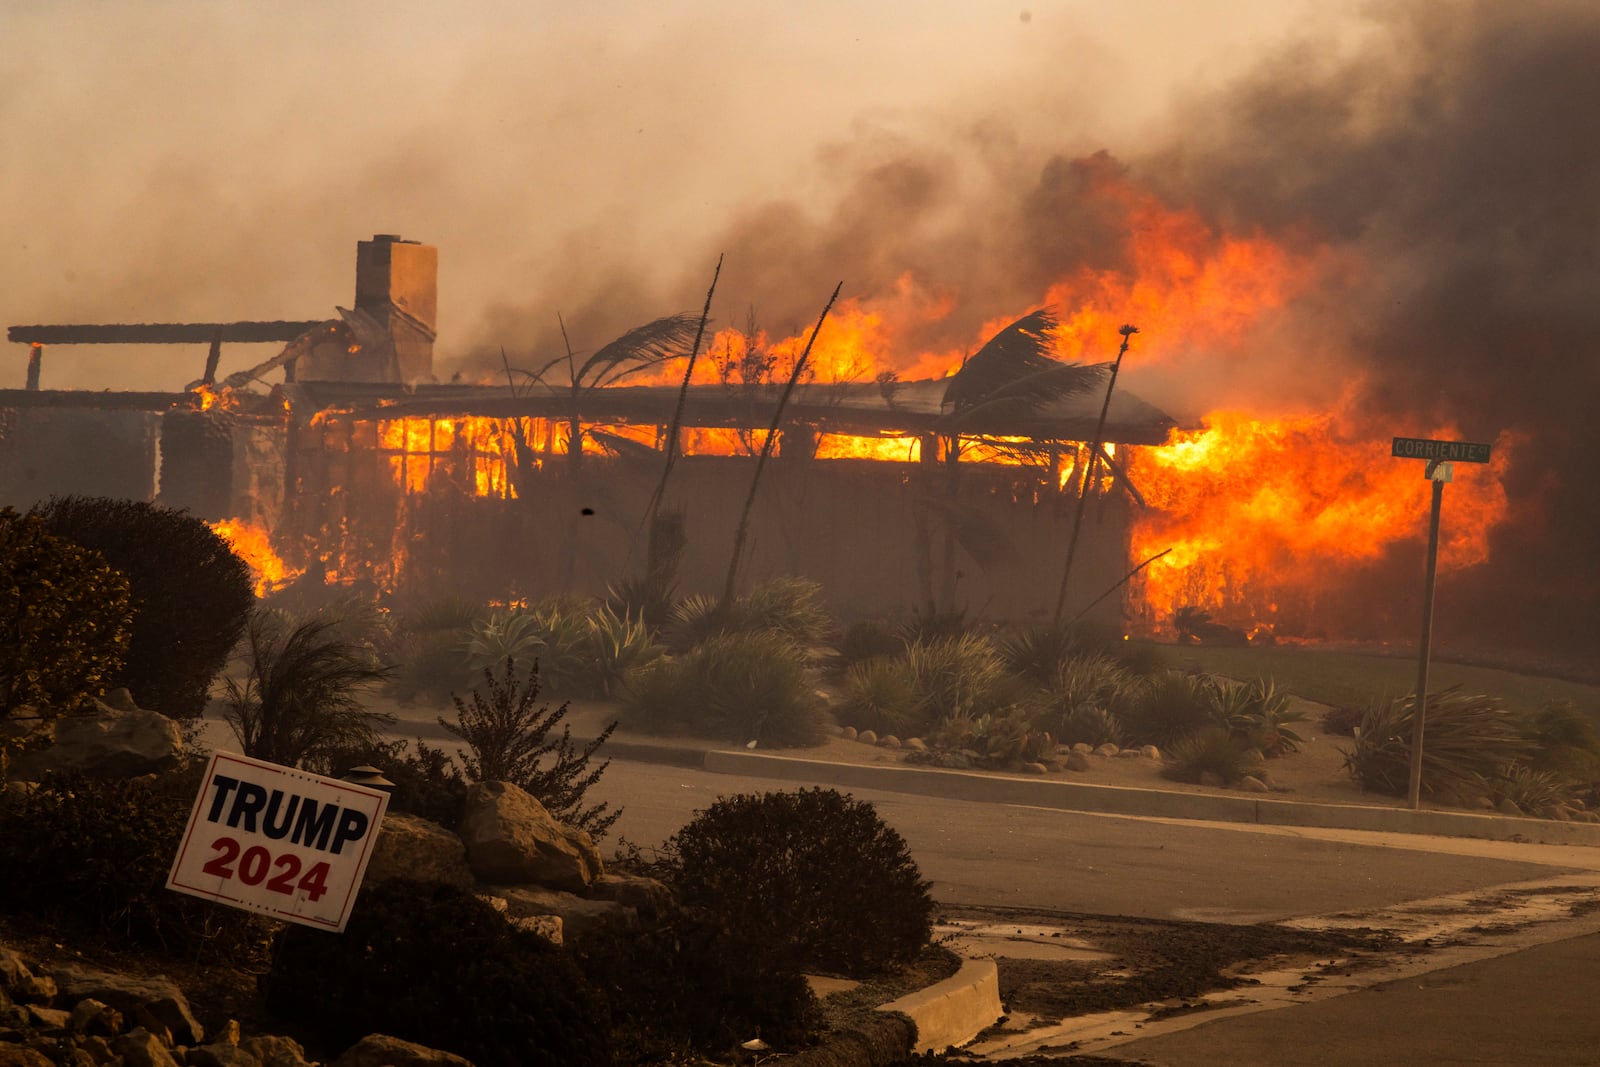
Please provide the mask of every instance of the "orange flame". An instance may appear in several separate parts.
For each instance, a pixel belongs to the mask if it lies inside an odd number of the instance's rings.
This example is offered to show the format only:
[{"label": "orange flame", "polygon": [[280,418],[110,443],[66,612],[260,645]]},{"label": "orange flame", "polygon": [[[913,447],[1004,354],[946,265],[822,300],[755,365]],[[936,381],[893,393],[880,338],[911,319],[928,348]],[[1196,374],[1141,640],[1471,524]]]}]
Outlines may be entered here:
[{"label": "orange flame", "polygon": [[[1176,431],[1165,446],[1131,450],[1130,474],[1151,507],[1134,526],[1131,549],[1136,562],[1170,549],[1139,576],[1133,612],[1148,629],[1165,632],[1178,608],[1194,607],[1241,627],[1272,622],[1290,600],[1311,605],[1387,555],[1396,544],[1425,539],[1430,496],[1421,463],[1390,458],[1389,439],[1349,425],[1350,417],[1323,413],[1269,419],[1235,411],[1208,415],[1203,431]],[[1487,472],[1456,464],[1457,487],[1449,496],[1449,521],[1441,525],[1440,569],[1457,569],[1481,563],[1489,558],[1489,532],[1508,515],[1503,480],[1515,441],[1503,434]],[[1448,425],[1430,435],[1441,439],[1460,436]]]},{"label": "orange flame", "polygon": [[289,569],[272,547],[270,536],[264,528],[239,519],[229,519],[209,524],[214,532],[228,544],[233,553],[248,564],[255,578],[255,594],[260,597],[281,587],[299,576],[300,572]]}]

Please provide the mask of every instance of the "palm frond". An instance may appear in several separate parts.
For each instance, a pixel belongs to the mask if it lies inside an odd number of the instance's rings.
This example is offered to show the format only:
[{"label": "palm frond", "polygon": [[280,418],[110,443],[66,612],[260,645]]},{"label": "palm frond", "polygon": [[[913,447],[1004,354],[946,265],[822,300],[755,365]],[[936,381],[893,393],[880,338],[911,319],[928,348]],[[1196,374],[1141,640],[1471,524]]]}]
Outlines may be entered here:
[{"label": "palm frond", "polygon": [[598,350],[583,363],[577,374],[577,384],[598,387],[605,387],[628,375],[686,353],[699,325],[699,317],[685,313],[678,313],[657,319],[629,331]]},{"label": "palm frond", "polygon": [[1092,388],[1099,372],[1076,365],[1063,364],[1052,358],[1050,333],[1058,323],[1050,309],[1040,308],[1020,318],[996,333],[952,378],[941,404],[960,418],[983,406],[993,414],[1009,409],[1012,413],[1034,411],[1044,403]]}]

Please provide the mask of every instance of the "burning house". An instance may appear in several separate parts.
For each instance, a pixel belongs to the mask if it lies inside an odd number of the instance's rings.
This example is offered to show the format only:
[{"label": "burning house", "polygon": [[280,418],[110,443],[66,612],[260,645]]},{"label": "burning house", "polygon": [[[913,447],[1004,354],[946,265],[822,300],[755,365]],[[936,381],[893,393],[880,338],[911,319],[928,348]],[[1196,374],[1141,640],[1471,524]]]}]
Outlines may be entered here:
[{"label": "burning house", "polygon": [[[571,592],[597,594],[648,569],[650,514],[673,515],[672,573],[677,593],[720,592],[758,466],[761,480],[746,526],[741,585],[786,573],[815,578],[844,617],[961,607],[990,617],[1049,619],[1053,610],[1120,618],[1134,515],[1145,503],[1130,471],[1130,452],[1166,442],[1175,422],[1124,390],[1114,392],[1100,432],[1104,376],[1087,373],[1095,387],[1044,402],[951,413],[948,379],[802,380],[784,406],[768,460],[761,459],[783,391],[781,382],[730,375],[681,387],[683,359],[664,363],[655,384],[581,385],[507,368],[502,383],[444,384],[434,381],[436,250],[381,234],[358,245],[355,306],[330,320],[122,326],[13,326],[8,339],[29,346],[28,388],[0,392],[0,503],[22,506],[66,492],[129,497],[185,508],[217,525],[256,566],[266,589],[296,580],[412,595],[452,594],[498,600]],[[101,393],[42,389],[48,347],[83,343],[209,344],[204,374],[182,392]],[[221,346],[242,342],[282,344],[271,359],[217,380]],[[1079,530],[1069,588],[1057,589],[1073,531]]]}]

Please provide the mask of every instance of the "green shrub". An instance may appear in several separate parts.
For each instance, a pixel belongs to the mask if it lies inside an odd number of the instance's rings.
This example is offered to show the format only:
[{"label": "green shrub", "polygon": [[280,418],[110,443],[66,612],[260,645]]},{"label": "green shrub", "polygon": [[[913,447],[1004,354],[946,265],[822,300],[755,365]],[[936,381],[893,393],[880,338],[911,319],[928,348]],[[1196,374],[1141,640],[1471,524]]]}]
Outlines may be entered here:
[{"label": "green shrub", "polygon": [[[1519,764],[1512,764],[1502,768],[1500,774],[1489,780],[1488,798],[1497,805],[1509,800],[1528,815],[1548,816],[1553,809],[1566,804],[1581,790],[1569,777],[1550,770],[1538,770]],[[1426,737],[1424,748],[1426,754]]]},{"label": "green shrub", "polygon": [[1067,662],[1084,655],[1073,632],[1065,627],[1052,626],[1009,631],[1000,635],[995,642],[997,650],[1008,669],[1036,685],[1047,686],[1053,682]]},{"label": "green shrub", "polygon": [[619,697],[622,716],[633,727],[656,733],[690,733],[707,738],[779,747],[816,745],[826,737],[823,705],[807,672],[805,653],[786,638],[774,632],[757,630],[712,636],[676,659],[659,661],[630,674]]},{"label": "green shrub", "polygon": [[[486,617],[474,620],[460,640],[459,651],[469,675],[497,667],[509,659],[531,662],[542,657],[546,651],[545,628],[541,620],[534,612],[522,610],[494,611]],[[558,658],[553,653],[550,658],[554,661]]]},{"label": "green shrub", "polygon": [[584,663],[572,689],[576,695],[607,699],[614,697],[621,688],[628,673],[662,657],[666,650],[655,641],[653,632],[643,621],[618,614],[609,607],[602,605],[585,618]]},{"label": "green shrub", "polygon": [[1536,747],[1530,759],[1531,769],[1553,772],[1576,784],[1589,785],[1600,781],[1600,730],[1592,717],[1565,700],[1548,703],[1526,717],[1526,728]]},{"label": "green shrub", "polygon": [[859,976],[914,957],[930,940],[933,905],[928,888],[900,835],[882,821],[872,806],[828,788],[726,797],[700,813],[669,840],[670,880],[685,906],[703,908],[735,930],[751,953],[769,954],[775,962]]},{"label": "green shrub", "polygon": [[1035,729],[1025,714],[1018,712],[1007,715],[987,714],[979,716],[953,715],[942,720],[929,739],[934,748],[968,753],[977,765],[996,769],[1012,766],[1019,762],[1034,762],[1054,755],[1057,739],[1048,731]]},{"label": "green shrub", "polygon": [[1247,754],[1248,744],[1222,727],[1212,727],[1179,739],[1166,754],[1167,761],[1162,771],[1163,776],[1176,781],[1198,784],[1206,773],[1215,775],[1228,785],[1236,784],[1251,772],[1252,766]]},{"label": "green shrub", "polygon": [[851,624],[845,631],[840,641],[838,650],[840,658],[847,667],[877,657],[894,657],[903,652],[907,643],[896,628],[885,622],[874,620],[862,620]]},{"label": "green shrub", "polygon": [[1217,724],[1215,704],[1211,687],[1205,678],[1169,670],[1155,676],[1129,691],[1117,712],[1129,741],[1137,745],[1153,744],[1164,750],[1178,742]]},{"label": "green shrub", "polygon": [[609,761],[592,768],[589,761],[615,730],[614,722],[580,749],[571,741],[570,726],[563,724],[559,737],[550,732],[567,715],[568,705],[535,707],[540,690],[540,666],[536,660],[524,681],[519,677],[515,661],[507,659],[501,677],[486,669],[483,688],[472,690],[469,702],[453,695],[456,722],[439,717],[438,723],[468,747],[462,759],[470,781],[509,781],[536,798],[556,819],[601,839],[622,813],[609,811],[609,803],[585,806],[585,795],[609,767]]},{"label": "green shrub", "polygon": [[930,726],[923,712],[925,704],[910,665],[903,656],[878,656],[854,664],[848,668],[843,681],[844,698],[839,712],[843,721],[858,728],[904,737],[917,735]]},{"label": "green shrub", "polygon": [[256,916],[165,889],[166,876],[178,851],[198,786],[200,765],[186,771],[128,780],[61,776],[49,778],[21,799],[0,806],[0,906],[8,911],[38,915],[87,930],[126,946],[163,950],[176,957],[196,960],[204,956],[246,964],[259,960],[265,950],[267,924]]},{"label": "green shrub", "polygon": [[[1536,749],[1522,720],[1506,708],[1497,697],[1464,694],[1456,686],[1428,696],[1423,746],[1420,788],[1423,793],[1457,799],[1490,793],[1489,783],[1501,776],[1506,765],[1526,762]],[[1399,796],[1408,794],[1415,697],[1411,695],[1367,709],[1352,751],[1345,753],[1345,768],[1364,790]]]},{"label": "green shrub", "polygon": [[281,933],[263,984],[267,1009],[276,1017],[308,1029],[334,1054],[370,1033],[379,1032],[456,1053],[482,1065],[548,1065],[552,1067],[612,1063],[608,1014],[603,1000],[565,951],[509,923],[483,900],[452,886],[392,880],[362,889],[343,934],[292,926]]},{"label": "green shrub", "polygon": [[70,709],[82,698],[102,694],[121,669],[129,646],[131,613],[128,582],[95,552],[50,534],[41,519],[0,508],[0,720],[22,705],[33,705],[41,714],[54,715]]},{"label": "green shrub", "polygon": [[832,624],[821,605],[821,586],[811,579],[799,577],[778,577],[756,586],[748,594],[725,605],[715,598],[703,594],[686,598],[675,608],[669,630],[669,646],[676,651],[684,651],[718,635],[755,631],[770,632],[786,638],[804,650],[823,642]]},{"label": "green shrub", "polygon": [[325,767],[332,750],[373,744],[378,727],[394,722],[393,716],[367,711],[359,698],[364,691],[384,681],[390,670],[377,664],[370,650],[341,641],[330,620],[315,618],[298,621],[264,609],[251,617],[241,651],[244,679],[228,678],[224,682],[223,713],[246,755],[285,766]]},{"label": "green shrub", "polygon": [[924,703],[923,715],[929,723],[954,715],[975,716],[1008,711],[1020,701],[1023,689],[1007,670],[992,641],[987,637],[975,634],[964,634],[956,637],[940,637],[912,643],[907,647],[906,658]]},{"label": "green shrub", "polygon": [[1305,719],[1304,713],[1292,708],[1292,694],[1280,688],[1270,679],[1257,678],[1244,683],[1215,679],[1207,679],[1219,723],[1246,746],[1256,748],[1270,759],[1297,751],[1303,738],[1288,725]]},{"label": "green shrub", "polygon": [[722,1056],[736,1044],[759,1034],[771,1046],[788,1050],[806,1044],[821,1025],[819,1005],[801,971],[787,959],[780,959],[710,909],[673,906],[662,914],[630,921],[617,917],[606,920],[572,947],[574,956],[594,987],[606,990],[612,1018],[612,1037],[618,1063],[641,1064],[694,1063]]},{"label": "green shrub", "polygon": [[317,771],[339,778],[353,767],[374,766],[390,781],[388,810],[416,815],[455,831],[464,817],[468,785],[450,755],[442,749],[430,746],[418,739],[414,753],[406,740],[381,741],[328,751]]},{"label": "green shrub", "polygon": [[253,581],[249,568],[206,523],[187,513],[132,500],[71,497],[53,499],[36,510],[53,534],[98,552],[128,579],[134,610],[128,654],[123,669],[108,683],[110,687],[126,686],[138,704],[175,718],[194,718],[204,712],[211,684],[226,663],[244,629],[254,604]]},{"label": "green shrub", "polygon": [[[1121,733],[1120,724],[1110,711],[1135,682],[1115,661],[1100,653],[1080,653],[1071,655],[1056,665],[1041,691],[1029,699],[1030,716],[1035,723],[1051,730],[1065,743],[1117,743]],[[1103,740],[1091,740],[1090,735],[1100,736]]]}]

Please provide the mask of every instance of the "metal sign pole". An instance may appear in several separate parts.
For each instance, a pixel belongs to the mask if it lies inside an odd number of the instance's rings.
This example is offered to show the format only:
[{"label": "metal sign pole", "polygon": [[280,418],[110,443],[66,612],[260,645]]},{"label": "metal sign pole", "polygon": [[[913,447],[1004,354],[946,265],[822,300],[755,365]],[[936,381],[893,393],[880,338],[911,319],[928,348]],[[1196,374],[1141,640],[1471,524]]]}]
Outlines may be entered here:
[{"label": "metal sign pole", "polygon": [[1426,475],[1432,483],[1432,500],[1428,542],[1418,674],[1414,701],[1409,783],[1409,807],[1414,810],[1419,808],[1425,720],[1427,704],[1429,666],[1441,510],[1444,485],[1452,478],[1453,470],[1450,463],[1434,460],[1427,464]]}]

